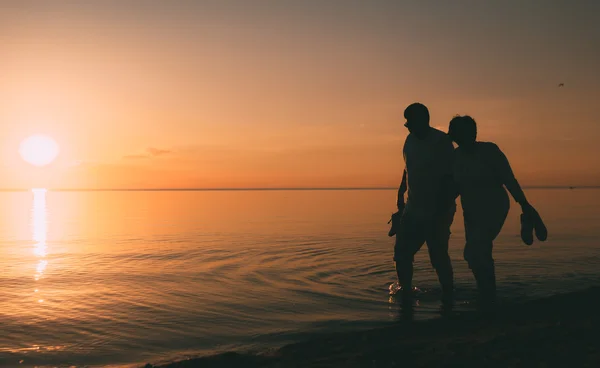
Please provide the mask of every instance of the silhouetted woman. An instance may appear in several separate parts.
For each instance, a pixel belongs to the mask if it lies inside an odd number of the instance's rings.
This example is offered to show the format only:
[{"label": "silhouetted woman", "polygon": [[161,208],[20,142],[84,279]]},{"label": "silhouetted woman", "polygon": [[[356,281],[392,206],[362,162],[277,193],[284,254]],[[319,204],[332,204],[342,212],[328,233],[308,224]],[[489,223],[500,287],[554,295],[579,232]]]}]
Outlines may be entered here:
[{"label": "silhouetted woman", "polygon": [[476,141],[477,131],[476,122],[469,116],[457,116],[451,120],[448,134],[459,147],[455,150],[454,173],[454,180],[460,195],[463,209],[466,241],[464,252],[464,257],[475,277],[482,307],[490,306],[495,300],[496,292],[495,266],[492,254],[493,242],[502,229],[510,207],[510,201],[505,186],[516,202],[520,204],[523,212],[521,216],[523,241],[530,245],[533,241],[532,231],[535,223],[540,224],[536,229],[536,234],[540,240],[545,240],[544,229],[538,214],[528,202],[525,195],[515,177],[506,157],[496,144]]}]

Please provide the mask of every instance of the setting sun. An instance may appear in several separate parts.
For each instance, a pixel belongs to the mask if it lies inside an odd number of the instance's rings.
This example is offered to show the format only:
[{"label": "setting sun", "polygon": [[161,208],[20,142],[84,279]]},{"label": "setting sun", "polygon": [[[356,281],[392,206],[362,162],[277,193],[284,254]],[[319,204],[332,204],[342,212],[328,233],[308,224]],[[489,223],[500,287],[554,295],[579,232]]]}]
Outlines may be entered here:
[{"label": "setting sun", "polygon": [[23,160],[37,167],[45,166],[53,162],[59,154],[59,147],[56,141],[50,137],[41,135],[34,135],[36,136],[31,136],[22,141],[20,145],[19,152]]}]

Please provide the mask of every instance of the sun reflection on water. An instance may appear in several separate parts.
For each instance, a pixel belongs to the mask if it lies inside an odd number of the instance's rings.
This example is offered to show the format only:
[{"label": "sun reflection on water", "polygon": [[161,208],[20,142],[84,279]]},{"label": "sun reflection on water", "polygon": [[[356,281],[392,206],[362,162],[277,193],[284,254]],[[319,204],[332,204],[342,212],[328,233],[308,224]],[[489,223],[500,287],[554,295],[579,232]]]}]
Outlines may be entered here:
[{"label": "sun reflection on water", "polygon": [[[33,189],[33,206],[31,216],[31,224],[33,241],[35,242],[33,246],[33,253],[39,260],[36,268],[36,272],[34,277],[37,282],[42,278],[48,263],[46,259],[47,253],[47,224],[46,189]],[[33,292],[38,293],[39,289],[36,288]],[[42,303],[44,299],[38,299],[38,302]]]}]

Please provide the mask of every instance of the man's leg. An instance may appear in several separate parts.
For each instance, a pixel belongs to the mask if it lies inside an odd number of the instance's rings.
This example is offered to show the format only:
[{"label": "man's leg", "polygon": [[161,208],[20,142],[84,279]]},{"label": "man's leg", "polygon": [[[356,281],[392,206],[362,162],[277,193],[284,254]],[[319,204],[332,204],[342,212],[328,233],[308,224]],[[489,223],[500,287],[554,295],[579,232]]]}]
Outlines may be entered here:
[{"label": "man's leg", "polygon": [[435,218],[430,232],[427,238],[427,245],[431,263],[435,270],[442,288],[443,296],[442,298],[444,303],[452,303],[454,286],[453,271],[451,260],[449,256],[449,240],[451,233],[450,228],[454,219],[455,207],[451,207],[439,216]]},{"label": "man's leg", "polygon": [[413,268],[414,256],[424,243],[425,241],[421,228],[411,221],[405,214],[400,222],[396,236],[396,240],[394,250],[394,256],[395,266],[399,284],[402,288],[402,292],[403,300],[407,302],[412,298],[412,290]]}]

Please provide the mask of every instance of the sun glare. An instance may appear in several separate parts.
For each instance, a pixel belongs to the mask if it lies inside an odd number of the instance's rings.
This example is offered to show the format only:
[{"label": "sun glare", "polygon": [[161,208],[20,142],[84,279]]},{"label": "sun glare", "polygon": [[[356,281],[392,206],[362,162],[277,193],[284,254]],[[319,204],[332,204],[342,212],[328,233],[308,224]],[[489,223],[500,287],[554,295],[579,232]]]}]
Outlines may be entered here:
[{"label": "sun glare", "polygon": [[55,140],[50,137],[41,135],[35,135],[27,138],[21,142],[19,152],[23,160],[32,165],[40,167],[45,166],[53,162],[57,157],[59,153],[59,147]]}]

